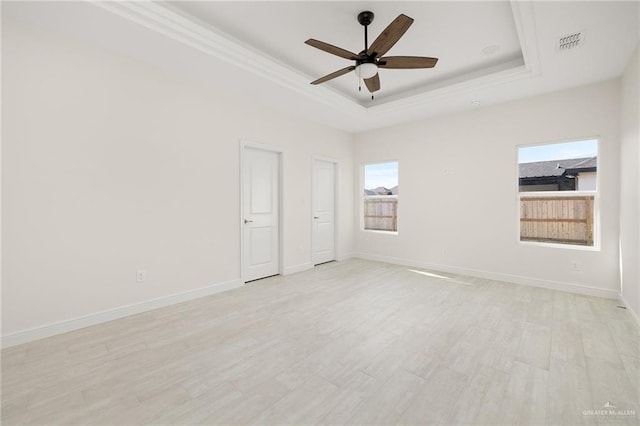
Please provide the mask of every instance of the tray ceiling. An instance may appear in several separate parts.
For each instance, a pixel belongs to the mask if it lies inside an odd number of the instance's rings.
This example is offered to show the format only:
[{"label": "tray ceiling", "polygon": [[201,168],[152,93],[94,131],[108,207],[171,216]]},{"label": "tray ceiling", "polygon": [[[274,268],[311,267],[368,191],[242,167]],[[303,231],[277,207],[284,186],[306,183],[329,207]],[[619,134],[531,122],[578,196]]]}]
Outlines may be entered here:
[{"label": "tray ceiling", "polygon": [[[589,1],[552,2],[520,1],[465,2],[432,1],[418,2],[375,1],[371,2],[273,2],[269,1],[85,2],[2,2],[3,18],[22,20],[206,84],[228,95],[239,97],[350,132],[358,132],[434,116],[479,108],[507,101],[619,77],[639,39],[639,2]],[[416,19],[405,35],[390,51],[389,55],[433,56],[440,58],[436,68],[420,70],[380,70],[382,89],[372,101],[367,91],[358,92],[356,76],[352,73],[318,86],[309,85],[310,81],[348,65],[348,61],[303,44],[306,39],[314,38],[357,52],[363,48],[363,31],[355,16],[362,10],[372,10],[376,17],[369,30],[369,40],[373,40],[398,14],[403,13]],[[574,49],[558,49],[560,38],[581,33],[581,43]]]},{"label": "tray ceiling", "polygon": [[403,70],[379,69],[382,86],[372,102],[368,91],[358,92],[358,79],[353,72],[324,84],[364,106],[377,105],[386,100],[409,96],[443,86],[449,82],[484,76],[502,70],[524,65],[521,48],[511,7],[509,1],[479,2],[376,2],[368,4],[359,2],[203,2],[180,1],[170,3],[172,7],[213,28],[219,29],[245,45],[251,46],[271,58],[308,77],[310,81],[353,63],[303,44],[307,38],[315,38],[357,53],[364,48],[363,28],[356,20],[358,12],[370,9],[376,15],[369,29],[369,44],[373,41],[395,17],[402,13],[414,18],[414,23],[400,40],[387,54],[439,57],[439,61],[435,69]]}]

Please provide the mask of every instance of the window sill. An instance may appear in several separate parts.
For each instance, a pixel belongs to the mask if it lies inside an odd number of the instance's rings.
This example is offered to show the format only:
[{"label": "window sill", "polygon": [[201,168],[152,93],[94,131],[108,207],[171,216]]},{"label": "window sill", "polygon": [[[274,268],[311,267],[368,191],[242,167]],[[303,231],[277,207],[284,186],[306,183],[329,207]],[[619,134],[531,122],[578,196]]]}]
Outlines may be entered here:
[{"label": "window sill", "polygon": [[378,230],[362,229],[362,232],[374,234],[390,235],[394,235],[396,236],[398,235],[398,231],[388,231]]},{"label": "window sill", "polygon": [[518,245],[524,246],[528,246],[565,249],[583,251],[593,251],[597,252],[601,251],[600,247],[599,245],[589,246],[578,245],[558,243],[543,242],[529,241],[522,241],[518,240]]}]

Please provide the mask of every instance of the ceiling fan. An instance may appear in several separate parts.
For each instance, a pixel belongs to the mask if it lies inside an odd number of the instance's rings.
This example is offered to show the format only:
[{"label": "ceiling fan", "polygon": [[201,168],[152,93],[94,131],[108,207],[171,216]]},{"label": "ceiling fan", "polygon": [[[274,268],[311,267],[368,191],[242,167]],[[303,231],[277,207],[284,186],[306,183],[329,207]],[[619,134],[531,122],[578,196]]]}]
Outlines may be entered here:
[{"label": "ceiling fan", "polygon": [[343,68],[311,82],[314,85],[320,84],[355,70],[359,78],[363,80],[367,88],[372,94],[380,89],[380,81],[378,73],[378,68],[398,69],[434,68],[439,58],[412,56],[382,56],[390,50],[404,34],[415,20],[401,13],[375,40],[369,47],[367,28],[374,18],[374,13],[370,11],[364,11],[359,13],[357,17],[358,21],[364,28],[364,50],[357,54],[333,45],[314,39],[308,39],[305,43],[321,50],[343,58],[355,61],[355,65]]}]

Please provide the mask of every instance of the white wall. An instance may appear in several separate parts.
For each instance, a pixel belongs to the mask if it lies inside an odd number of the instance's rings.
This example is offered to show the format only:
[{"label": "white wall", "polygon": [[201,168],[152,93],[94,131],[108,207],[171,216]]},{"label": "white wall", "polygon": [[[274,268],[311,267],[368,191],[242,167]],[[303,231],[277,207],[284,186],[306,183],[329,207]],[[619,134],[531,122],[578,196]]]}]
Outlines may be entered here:
[{"label": "white wall", "polygon": [[[622,228],[623,295],[637,313],[640,306],[638,247],[638,52],[630,63],[622,83],[608,82],[357,135],[351,135],[271,110],[58,35],[3,19],[2,38],[2,178],[3,227],[2,336],[16,336],[22,331],[222,283],[237,283],[239,276],[239,143],[241,139],[280,146],[284,150],[285,220],[284,259],[286,272],[307,268],[311,260],[311,157],[316,154],[340,160],[340,255],[345,256],[355,251],[365,257],[609,296],[619,292],[618,219]],[[518,244],[517,229],[517,145],[600,137],[601,251],[571,250]],[[358,170],[362,163],[398,160],[401,186],[398,236],[359,231],[360,213],[351,200],[361,198]],[[135,284],[135,269],[146,268],[149,281]],[[570,271],[572,261],[578,263],[580,271]],[[622,105],[622,152],[619,118]]]},{"label": "white wall", "polygon": [[[399,159],[399,184],[402,188],[399,200],[398,236],[356,231],[356,250],[363,257],[470,274],[611,297],[616,297],[619,290],[618,245],[619,165],[619,81],[612,81],[479,109],[465,113],[422,121],[357,135],[354,150],[355,171],[364,163]],[[601,250],[595,251],[518,244],[517,145],[557,142],[599,137],[599,168],[601,195]],[[571,271],[572,262],[577,262],[579,271]]]},{"label": "white wall", "polygon": [[[239,276],[239,147],[241,139],[280,146],[284,151],[284,262],[286,272],[311,266],[311,166],[314,153],[340,160],[340,254],[352,253],[352,135],[253,105],[250,101],[229,98],[203,86],[55,34],[3,19],[2,34],[3,249],[2,336],[38,327],[220,283],[237,284]],[[149,276],[145,284],[135,284],[135,269],[145,268]]]},{"label": "white wall", "polygon": [[584,173],[579,173],[578,178],[578,183],[577,181],[578,186],[577,190],[586,191],[592,191],[596,189],[597,185],[597,172],[582,172]]},{"label": "white wall", "polygon": [[634,311],[637,318],[640,313],[640,175],[640,109],[639,105],[640,93],[640,75],[639,44],[630,60],[623,75],[621,87],[621,146],[620,183],[621,199],[620,207],[622,290],[622,295],[628,307]]}]

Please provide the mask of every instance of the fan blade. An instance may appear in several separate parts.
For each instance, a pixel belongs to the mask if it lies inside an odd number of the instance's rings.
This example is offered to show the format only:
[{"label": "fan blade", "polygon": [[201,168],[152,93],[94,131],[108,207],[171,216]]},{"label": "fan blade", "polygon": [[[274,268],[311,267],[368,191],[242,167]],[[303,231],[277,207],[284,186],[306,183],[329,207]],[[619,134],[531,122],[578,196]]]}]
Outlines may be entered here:
[{"label": "fan blade", "polygon": [[380,90],[380,82],[379,75],[377,74],[372,77],[368,79],[364,79],[365,84],[370,93]]},{"label": "fan blade", "polygon": [[380,58],[378,65],[380,68],[399,69],[431,68],[435,66],[439,58],[411,56],[392,56],[390,57],[386,57]]},{"label": "fan blade", "polygon": [[403,14],[401,14],[380,34],[367,50],[366,55],[371,56],[380,57],[386,53],[397,42],[413,23],[413,19]]},{"label": "fan blade", "polygon": [[316,85],[327,81],[345,74],[355,69],[355,66],[351,66],[344,68],[327,75],[316,80],[312,82],[311,83],[311,84]]},{"label": "fan blade", "polygon": [[347,59],[352,60],[357,60],[360,56],[354,53],[338,47],[318,40],[312,39],[308,39],[305,43],[311,46],[319,49],[331,54]]}]

